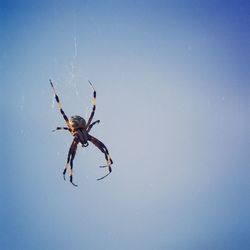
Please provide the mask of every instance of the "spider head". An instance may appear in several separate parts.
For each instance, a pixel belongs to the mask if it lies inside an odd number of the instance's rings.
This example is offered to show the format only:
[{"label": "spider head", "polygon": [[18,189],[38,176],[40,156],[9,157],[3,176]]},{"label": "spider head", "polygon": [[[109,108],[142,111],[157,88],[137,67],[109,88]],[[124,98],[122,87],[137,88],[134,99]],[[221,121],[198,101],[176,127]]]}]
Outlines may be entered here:
[{"label": "spider head", "polygon": [[86,123],[85,119],[79,116],[75,115],[76,116],[72,116],[69,120],[70,126],[75,130],[82,129],[86,129]]}]

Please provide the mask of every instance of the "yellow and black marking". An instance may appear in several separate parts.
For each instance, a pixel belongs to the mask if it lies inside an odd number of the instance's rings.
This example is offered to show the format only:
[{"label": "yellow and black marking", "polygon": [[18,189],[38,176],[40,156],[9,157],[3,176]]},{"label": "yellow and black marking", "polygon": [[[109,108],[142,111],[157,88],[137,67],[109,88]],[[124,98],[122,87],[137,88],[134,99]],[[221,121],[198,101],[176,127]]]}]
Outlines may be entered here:
[{"label": "yellow and black marking", "polygon": [[93,91],[93,99],[92,103],[93,103],[92,111],[86,126],[87,128],[87,130],[90,125],[94,116],[96,108],[96,91],[93,86],[91,82],[89,80],[89,83],[93,89],[94,93]]},{"label": "yellow and black marking", "polygon": [[58,96],[51,80],[50,79],[50,83],[52,88],[53,89],[56,101],[58,104],[59,109],[63,117],[66,122],[69,129],[71,129],[71,128],[68,117],[66,115],[62,108],[62,105],[61,104]]}]

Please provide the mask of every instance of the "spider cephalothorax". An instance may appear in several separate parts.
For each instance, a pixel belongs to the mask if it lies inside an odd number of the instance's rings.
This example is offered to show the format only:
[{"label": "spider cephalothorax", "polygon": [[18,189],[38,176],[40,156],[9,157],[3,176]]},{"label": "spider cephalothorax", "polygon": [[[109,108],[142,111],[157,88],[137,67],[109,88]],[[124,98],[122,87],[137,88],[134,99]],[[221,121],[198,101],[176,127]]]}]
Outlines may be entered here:
[{"label": "spider cephalothorax", "polygon": [[85,129],[86,127],[86,123],[85,119],[79,116],[75,115],[76,116],[73,116],[69,119],[69,123],[72,129],[76,130],[79,129]]},{"label": "spider cephalothorax", "polygon": [[88,141],[92,142],[96,147],[98,147],[101,152],[104,153],[106,161],[107,161],[107,165],[99,167],[108,167],[109,171],[106,175],[98,179],[99,180],[103,179],[110,174],[112,170],[111,166],[113,162],[109,154],[108,150],[104,144],[96,138],[89,134],[91,129],[95,124],[100,122],[100,120],[94,121],[96,122],[91,123],[94,116],[95,111],[96,107],[96,92],[93,87],[90,81],[89,82],[93,89],[94,90],[93,95],[93,106],[91,114],[86,124],[85,119],[77,115],[73,116],[69,119],[68,118],[63,110],[58,96],[53,85],[52,81],[50,79],[50,83],[53,89],[55,96],[57,102],[61,113],[68,127],[57,127],[54,131],[63,129],[68,131],[72,134],[74,138],[70,148],[68,154],[66,165],[63,172],[64,180],[65,176],[69,162],[70,164],[70,181],[74,186],[78,186],[73,183],[73,162],[76,152],[78,143],[82,144],[83,148],[89,146]]}]

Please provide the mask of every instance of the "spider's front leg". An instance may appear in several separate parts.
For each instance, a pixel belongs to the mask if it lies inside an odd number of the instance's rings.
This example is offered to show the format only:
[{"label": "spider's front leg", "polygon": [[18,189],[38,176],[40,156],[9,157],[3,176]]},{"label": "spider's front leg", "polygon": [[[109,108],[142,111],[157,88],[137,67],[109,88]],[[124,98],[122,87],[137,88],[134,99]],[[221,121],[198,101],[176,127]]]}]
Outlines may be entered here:
[{"label": "spider's front leg", "polygon": [[[91,123],[95,113],[96,107],[96,91],[93,86],[91,82],[89,80],[89,83],[93,89],[94,93],[93,91],[93,105],[91,114],[86,125],[87,130],[88,129]],[[93,123],[92,127],[94,125]],[[90,130],[89,128],[88,132]]]},{"label": "spider's front leg", "polygon": [[65,176],[68,166],[69,162],[70,164],[70,181],[74,186],[78,186],[77,185],[73,183],[73,161],[76,153],[77,147],[77,145],[79,141],[77,137],[75,137],[73,141],[69,150],[67,159],[65,169],[64,167],[63,176],[65,181]]},{"label": "spider's front leg", "polygon": [[87,132],[91,132],[90,131],[95,124],[99,124],[100,122],[100,120],[98,120],[90,124],[88,128],[86,130]]},{"label": "spider's front leg", "polygon": [[50,83],[54,93],[55,99],[58,105],[58,107],[67,125],[67,128],[68,126],[70,133],[71,131],[71,126],[69,122],[69,120],[62,107],[62,105],[57,94],[54,86],[51,80],[50,79]]},{"label": "spider's front leg", "polygon": [[106,161],[107,161],[107,165],[103,166],[99,166],[103,168],[106,167],[108,167],[109,171],[106,175],[102,177],[97,179],[98,180],[100,180],[108,176],[112,171],[111,165],[113,164],[113,161],[110,156],[108,150],[104,144],[96,138],[90,135],[89,136],[89,141],[90,141],[103,153],[104,153]]}]

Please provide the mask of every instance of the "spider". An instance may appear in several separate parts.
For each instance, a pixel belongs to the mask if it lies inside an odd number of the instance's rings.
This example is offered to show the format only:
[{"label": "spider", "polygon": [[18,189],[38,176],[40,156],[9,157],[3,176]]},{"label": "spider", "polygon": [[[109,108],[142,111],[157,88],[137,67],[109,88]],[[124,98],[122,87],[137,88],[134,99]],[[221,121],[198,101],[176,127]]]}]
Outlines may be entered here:
[{"label": "spider", "polygon": [[57,127],[53,132],[57,130],[68,130],[72,134],[74,138],[69,150],[68,155],[63,173],[64,181],[65,179],[65,175],[67,171],[69,163],[70,165],[70,181],[74,186],[78,186],[73,182],[73,161],[75,157],[76,152],[78,143],[82,144],[82,147],[86,147],[89,145],[88,141],[94,144],[105,156],[106,162],[107,160],[107,165],[99,167],[103,168],[107,167],[109,171],[107,174],[102,177],[97,179],[98,180],[104,179],[106,177],[112,172],[111,166],[113,162],[106,147],[103,143],[93,136],[89,134],[90,131],[94,125],[100,122],[100,120],[95,120],[97,121],[92,122],[95,112],[96,108],[96,92],[90,80],[89,83],[93,89],[93,105],[91,115],[86,123],[85,119],[77,115],[73,116],[69,119],[62,108],[60,101],[53,84],[50,79],[50,83],[54,93],[55,99],[58,105],[60,111],[68,127]]}]

